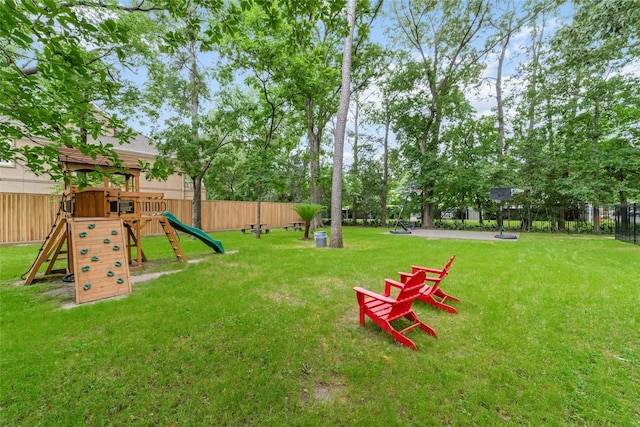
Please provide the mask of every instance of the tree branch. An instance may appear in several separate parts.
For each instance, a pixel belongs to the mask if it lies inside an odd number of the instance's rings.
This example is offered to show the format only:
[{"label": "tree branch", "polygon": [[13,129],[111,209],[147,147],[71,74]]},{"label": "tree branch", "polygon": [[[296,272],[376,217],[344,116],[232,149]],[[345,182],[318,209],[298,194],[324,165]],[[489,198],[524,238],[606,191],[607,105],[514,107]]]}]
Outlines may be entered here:
[{"label": "tree branch", "polygon": [[137,12],[135,11],[146,12],[166,10],[164,8],[151,3],[149,6],[143,6],[145,2],[141,1],[137,4],[132,6],[125,6],[121,4],[114,5],[102,2],[96,2],[81,1],[77,2],[67,2],[60,5],[62,7],[72,7],[76,6],[95,7],[109,9],[113,9],[130,12]]}]

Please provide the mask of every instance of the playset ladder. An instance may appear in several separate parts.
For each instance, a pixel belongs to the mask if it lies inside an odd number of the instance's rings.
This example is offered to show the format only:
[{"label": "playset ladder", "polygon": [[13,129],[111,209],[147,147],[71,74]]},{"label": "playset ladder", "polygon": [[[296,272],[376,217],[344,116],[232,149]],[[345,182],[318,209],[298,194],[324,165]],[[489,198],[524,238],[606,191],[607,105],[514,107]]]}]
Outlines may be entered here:
[{"label": "playset ladder", "polygon": [[169,223],[167,218],[161,215],[159,221],[171,245],[178,260],[182,262],[187,262],[187,259],[179,243],[177,234],[174,229]]},{"label": "playset ladder", "polygon": [[[67,260],[67,265],[68,267],[71,263],[70,257],[68,251],[68,243],[64,250],[63,247],[69,238],[65,233],[65,237],[59,239],[59,242],[51,256],[48,258],[49,264],[44,274],[46,275],[55,274],[60,274],[67,273],[69,269],[67,268],[62,268],[54,269],[54,264],[59,260]],[[60,257],[61,254],[64,257]]]}]

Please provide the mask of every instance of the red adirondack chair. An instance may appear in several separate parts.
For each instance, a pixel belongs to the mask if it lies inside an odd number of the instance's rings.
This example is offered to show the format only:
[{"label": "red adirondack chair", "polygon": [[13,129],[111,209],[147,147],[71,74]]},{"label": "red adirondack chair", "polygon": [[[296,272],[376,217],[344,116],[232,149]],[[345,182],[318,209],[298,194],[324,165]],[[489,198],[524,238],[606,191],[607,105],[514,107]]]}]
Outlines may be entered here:
[{"label": "red adirondack chair", "polygon": [[[386,332],[403,345],[416,351],[415,343],[404,335],[414,328],[419,327],[432,336],[437,337],[436,331],[421,321],[412,309],[413,302],[419,295],[424,283],[426,275],[424,271],[419,271],[409,276],[404,284],[390,279],[385,279],[385,294],[379,294],[360,287],[354,287],[359,305],[360,325],[365,326],[365,314]],[[404,318],[410,321],[411,325],[401,330],[397,330],[390,323],[400,318]],[[391,286],[399,288],[400,292],[396,298],[391,297]]]},{"label": "red adirondack chair", "polygon": [[456,255],[453,254],[443,269],[437,269],[411,265],[412,273],[399,272],[401,283],[405,283],[409,278],[418,271],[423,271],[428,274],[432,274],[426,276],[424,285],[418,298],[422,301],[437,308],[454,314],[458,313],[457,309],[444,303],[449,300],[460,302],[458,298],[452,296],[444,292],[440,287],[440,283],[448,274]]}]

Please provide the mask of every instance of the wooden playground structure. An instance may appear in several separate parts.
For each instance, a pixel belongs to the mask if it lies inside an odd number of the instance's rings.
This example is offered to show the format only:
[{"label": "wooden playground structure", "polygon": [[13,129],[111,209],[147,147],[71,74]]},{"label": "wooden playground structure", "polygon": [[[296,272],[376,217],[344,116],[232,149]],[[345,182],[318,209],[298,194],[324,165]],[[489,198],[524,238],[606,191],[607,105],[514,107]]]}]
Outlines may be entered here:
[{"label": "wooden playground structure", "polygon": [[[118,155],[122,167],[115,167],[110,159],[103,156],[92,157],[72,149],[60,148],[60,168],[69,179],[72,174],[93,172],[98,170],[111,176],[121,176],[124,180],[122,188],[105,177],[102,187],[85,188],[81,190],[65,181],[65,188],[56,218],[49,234],[45,240],[35,261],[25,278],[25,285],[30,285],[43,265],[47,265],[44,275],[63,274],[69,279],[73,274],[75,284],[76,304],[128,293],[131,289],[129,270],[142,268],[143,262],[147,261],[141,245],[141,232],[151,221],[158,221],[167,237],[178,260],[182,262],[187,261],[175,231],[164,213],[166,208],[163,193],[140,193],[140,179],[141,169],[135,157]],[[66,268],[56,268],[55,263],[66,258]]]}]

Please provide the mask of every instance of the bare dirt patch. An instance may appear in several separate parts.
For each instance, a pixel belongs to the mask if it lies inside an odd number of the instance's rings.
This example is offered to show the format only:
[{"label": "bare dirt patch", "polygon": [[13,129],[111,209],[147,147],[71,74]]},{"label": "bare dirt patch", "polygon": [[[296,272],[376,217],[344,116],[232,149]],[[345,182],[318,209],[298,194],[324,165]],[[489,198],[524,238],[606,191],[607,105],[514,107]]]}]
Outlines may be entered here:
[{"label": "bare dirt patch", "polygon": [[[44,297],[48,297],[60,299],[62,309],[70,309],[78,306],[75,302],[75,287],[74,283],[64,283],[61,278],[54,281],[48,279],[46,283],[56,284],[60,284],[60,286],[43,291],[40,295]],[[161,276],[175,273],[182,270],[173,270],[169,271],[166,271],[132,275],[130,279],[132,286],[141,283],[152,280]],[[108,300],[119,299],[127,296],[126,295],[106,299]],[[22,281],[20,282],[16,282],[16,285],[21,285],[25,283]],[[90,304],[99,302],[98,300],[84,304]]]},{"label": "bare dirt patch", "polygon": [[303,404],[320,404],[333,401],[337,399],[346,386],[341,383],[329,383],[321,382],[309,387],[304,387],[300,395],[300,402]]},{"label": "bare dirt patch", "polygon": [[300,299],[295,298],[289,295],[280,293],[269,293],[266,297],[275,302],[280,303],[284,301],[290,305],[301,306],[305,306],[306,302]]}]

